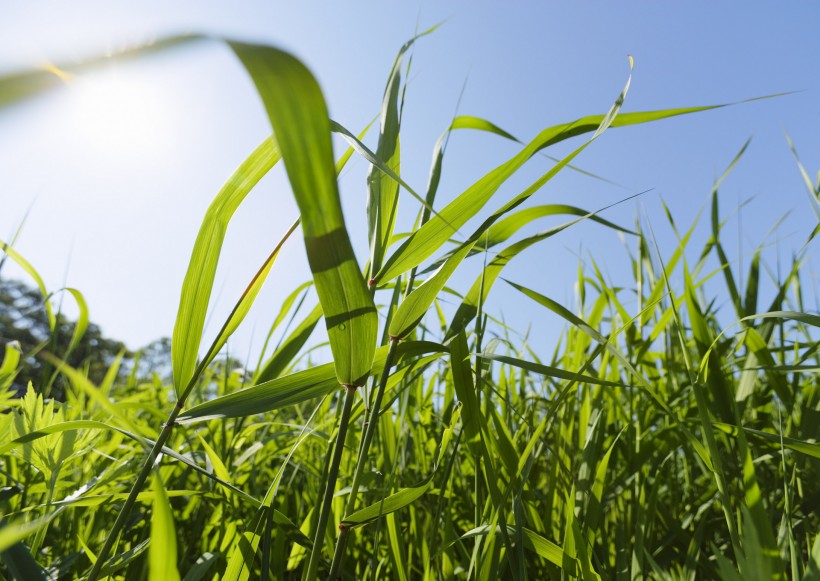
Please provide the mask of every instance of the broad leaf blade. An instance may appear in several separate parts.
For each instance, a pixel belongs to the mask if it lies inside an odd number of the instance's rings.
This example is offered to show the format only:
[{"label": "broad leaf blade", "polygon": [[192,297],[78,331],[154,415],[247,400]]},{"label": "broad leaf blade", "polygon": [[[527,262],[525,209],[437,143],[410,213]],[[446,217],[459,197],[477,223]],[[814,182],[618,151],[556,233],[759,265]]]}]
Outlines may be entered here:
[{"label": "broad leaf blade", "polygon": [[343,520],[341,524],[351,528],[363,525],[375,520],[381,516],[389,514],[411,504],[426,493],[432,485],[432,480],[428,480],[425,484],[417,487],[404,488],[380,501],[366,507],[351,514]]},{"label": "broad leaf blade", "polygon": [[[282,377],[197,405],[184,412],[177,420],[181,424],[217,418],[244,417],[293,405],[328,394],[338,387],[333,364],[325,364]],[[436,343],[418,341],[400,343],[399,350],[399,357],[414,357],[427,353],[438,353],[447,352],[446,348]],[[371,373],[378,374],[383,370],[389,346],[384,346],[376,350]]]},{"label": "broad leaf blade", "polygon": [[154,499],[151,520],[151,541],[149,549],[149,567],[151,579],[161,579],[169,581],[179,581],[180,577],[177,567],[177,541],[172,512],[162,481],[158,474],[154,472]]},{"label": "broad leaf blade", "polygon": [[254,150],[227,181],[209,206],[197,236],[182,287],[179,307],[172,338],[172,356],[174,385],[179,395],[186,388],[194,376],[200,344],[220,253],[230,219],[238,207],[252,189],[282,157],[272,137],[268,138]]},{"label": "broad leaf blade", "polygon": [[302,218],[306,250],[325,319],[339,383],[347,385],[361,385],[370,373],[376,344],[377,316],[375,307],[354,255],[342,214],[334,165],[328,115],[323,95],[314,77],[300,61],[285,52],[269,47],[231,42],[231,46],[251,76],[263,101],[276,137]]}]

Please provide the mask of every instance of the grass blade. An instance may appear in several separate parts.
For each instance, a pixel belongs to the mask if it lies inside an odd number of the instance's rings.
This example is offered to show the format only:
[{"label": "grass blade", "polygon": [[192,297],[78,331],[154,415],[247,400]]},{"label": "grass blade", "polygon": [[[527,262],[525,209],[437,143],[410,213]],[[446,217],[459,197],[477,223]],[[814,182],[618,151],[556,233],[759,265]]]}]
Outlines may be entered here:
[{"label": "grass blade", "polygon": [[276,137],[302,218],[306,250],[325,319],[339,383],[354,386],[361,385],[370,374],[376,344],[377,322],[376,310],[355,258],[342,214],[334,165],[329,121],[324,98],[314,77],[300,61],[285,52],[270,47],[232,42],[231,46],[251,76],[263,101]]}]

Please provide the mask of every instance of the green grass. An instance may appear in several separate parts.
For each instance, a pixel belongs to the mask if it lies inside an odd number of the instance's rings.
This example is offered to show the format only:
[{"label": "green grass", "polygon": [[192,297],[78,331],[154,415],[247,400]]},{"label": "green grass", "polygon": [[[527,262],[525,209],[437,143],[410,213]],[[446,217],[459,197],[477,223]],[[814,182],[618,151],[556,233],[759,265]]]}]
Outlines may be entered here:
[{"label": "green grass", "polygon": [[[299,59],[276,49],[228,41],[257,87],[276,137],[262,143],[230,177],[205,215],[183,286],[171,353],[172,380],[118,372],[119,360],[98,386],[63,362],[89,323],[80,291],[70,290],[84,313],[68,346],[50,340],[37,352],[66,383],[64,402],[49,399],[47,386],[33,385],[21,400],[6,392],[29,355],[8,344],[0,372],[0,515],[0,575],[25,579],[284,579],[328,577],[379,579],[820,578],[820,443],[820,384],[817,333],[820,317],[803,306],[801,266],[817,228],[784,274],[767,282],[759,248],[742,279],[723,247],[718,188],[738,159],[714,186],[709,239],[695,239],[695,224],[679,235],[676,249],[658,249],[646,218],[631,227],[611,223],[594,212],[566,205],[522,206],[607,129],[711,109],[707,107],[620,114],[629,80],[608,113],[548,127],[446,205],[435,203],[448,133],[455,130],[486,131],[508,140],[511,136],[486,120],[458,116],[437,144],[426,192],[416,192],[401,181],[401,115],[412,40],[402,48],[387,81],[375,150],[328,117],[321,90]],[[314,280],[294,288],[271,327],[282,339],[250,370],[219,353],[240,324],[296,226],[289,230],[250,283],[212,345],[200,343],[220,251],[230,217],[256,183],[282,160],[301,213],[301,230]],[[633,283],[614,288],[594,264],[577,274],[578,304],[572,308],[503,277],[503,268],[519,254],[583,220],[626,235]],[[523,337],[484,309],[486,298],[497,284],[509,285],[529,307],[563,318],[566,326],[551,357],[533,352]],[[357,263],[341,211],[336,177],[351,155],[362,155],[372,166],[367,182],[369,255],[366,266]],[[582,140],[529,187],[504,202],[495,198],[502,185],[536,154],[573,136]],[[0,104],[50,87],[44,72],[0,78]],[[321,319],[327,328],[332,362],[316,363],[309,338]],[[467,260],[484,261],[482,272],[468,289],[451,289],[454,273]],[[56,327],[46,285],[21,255],[3,243],[4,254],[24,267],[41,290],[53,332]],[[560,214],[568,221],[509,243],[525,225]],[[395,232],[400,201],[419,216],[411,232]],[[336,161],[330,137],[335,131],[351,145]],[[313,286],[320,304],[309,313],[302,301]],[[460,305],[453,311],[441,305],[456,290]],[[819,190],[803,171],[814,205]],[[462,231],[474,216],[484,220],[471,232]]]}]

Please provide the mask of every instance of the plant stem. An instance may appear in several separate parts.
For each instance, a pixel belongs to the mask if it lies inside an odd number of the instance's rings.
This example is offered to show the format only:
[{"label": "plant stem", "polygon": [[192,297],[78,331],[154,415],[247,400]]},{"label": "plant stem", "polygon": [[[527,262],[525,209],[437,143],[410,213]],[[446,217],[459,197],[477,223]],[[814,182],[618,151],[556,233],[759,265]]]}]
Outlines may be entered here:
[{"label": "plant stem", "polygon": [[340,419],[333,455],[328,473],[326,486],[316,530],[307,573],[305,577],[306,581],[314,581],[324,544],[324,539],[339,470],[348,425],[356,390],[356,386],[345,386],[346,390],[344,405]]},{"label": "plant stem", "polygon": [[119,513],[93,566],[86,581],[96,581],[111,550],[118,539],[119,534],[131,512],[138,496],[142,489],[146,480],[150,474],[156,459],[165,443],[171,435],[177,416],[181,413],[183,405],[183,399],[178,400],[141,469],[122,508]]},{"label": "plant stem", "polygon": [[[354,511],[358,491],[364,471],[364,466],[367,460],[369,448],[376,430],[380,410],[388,378],[397,353],[399,339],[391,337],[387,356],[373,404],[371,408],[358,456],[347,504],[344,513],[345,519]],[[350,532],[349,527],[340,527],[340,533],[336,545],[330,572],[329,579],[334,579],[338,574],[342,563],[347,542]]]}]

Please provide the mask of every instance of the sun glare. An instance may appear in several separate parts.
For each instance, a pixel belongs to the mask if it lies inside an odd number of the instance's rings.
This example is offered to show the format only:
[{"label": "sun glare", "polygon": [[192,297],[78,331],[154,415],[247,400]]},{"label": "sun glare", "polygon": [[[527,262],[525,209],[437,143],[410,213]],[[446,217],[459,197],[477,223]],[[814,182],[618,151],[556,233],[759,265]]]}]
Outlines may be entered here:
[{"label": "sun glare", "polygon": [[88,149],[98,155],[117,157],[136,155],[161,145],[167,140],[167,111],[160,93],[156,87],[118,70],[113,70],[74,77],[69,83],[71,98],[68,122],[70,129],[70,139],[79,147]]}]

